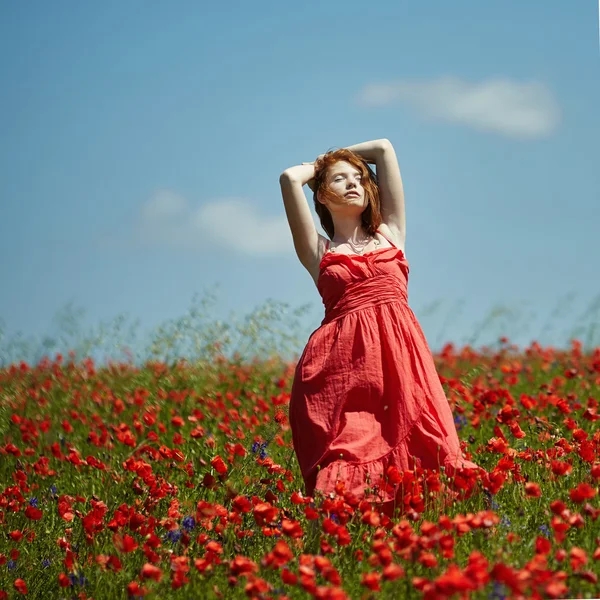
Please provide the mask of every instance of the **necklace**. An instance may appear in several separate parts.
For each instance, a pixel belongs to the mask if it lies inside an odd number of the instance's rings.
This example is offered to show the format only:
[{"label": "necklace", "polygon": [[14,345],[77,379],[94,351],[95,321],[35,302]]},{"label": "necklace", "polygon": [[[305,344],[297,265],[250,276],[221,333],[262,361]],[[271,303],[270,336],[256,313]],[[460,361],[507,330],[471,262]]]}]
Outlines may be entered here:
[{"label": "necklace", "polygon": [[[348,245],[353,249],[355,254],[362,254],[365,249],[373,238],[370,234],[362,243],[354,244],[351,239],[347,241]],[[375,244],[379,246],[379,240],[375,240]],[[332,251],[336,251],[333,248]]]}]

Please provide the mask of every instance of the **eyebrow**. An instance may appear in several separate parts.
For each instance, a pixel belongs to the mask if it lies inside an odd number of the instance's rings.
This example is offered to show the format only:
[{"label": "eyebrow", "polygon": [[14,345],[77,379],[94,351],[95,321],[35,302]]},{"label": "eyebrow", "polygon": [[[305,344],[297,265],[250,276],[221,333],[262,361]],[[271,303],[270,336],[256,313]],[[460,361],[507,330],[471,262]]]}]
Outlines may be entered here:
[{"label": "eyebrow", "polygon": [[[337,172],[333,174],[332,173],[332,177],[338,176],[339,175],[343,175],[349,172]],[[360,171],[356,170],[355,171],[351,171],[350,173],[362,175]]]}]

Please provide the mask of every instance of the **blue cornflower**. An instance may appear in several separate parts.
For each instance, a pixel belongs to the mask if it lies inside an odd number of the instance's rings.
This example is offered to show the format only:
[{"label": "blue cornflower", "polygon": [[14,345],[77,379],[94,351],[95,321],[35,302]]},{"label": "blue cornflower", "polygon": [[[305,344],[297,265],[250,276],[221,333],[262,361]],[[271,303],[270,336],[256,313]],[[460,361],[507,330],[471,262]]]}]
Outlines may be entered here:
[{"label": "blue cornflower", "polygon": [[512,524],[510,520],[506,515],[503,515],[501,519],[501,525],[507,528],[509,528],[511,525]]},{"label": "blue cornflower", "polygon": [[182,535],[182,533],[180,529],[174,529],[176,530],[169,531],[166,536],[171,542],[176,543],[181,539]]},{"label": "blue cornflower", "polygon": [[38,498],[36,497],[32,497],[29,501],[30,506],[35,507],[33,508],[38,508]]},{"label": "blue cornflower", "polygon": [[260,446],[263,450],[264,449],[268,446],[268,442],[267,441],[263,442]]},{"label": "blue cornflower", "polygon": [[44,559],[41,564],[44,568],[48,568],[50,566],[51,562],[49,559]]},{"label": "blue cornflower", "polygon": [[467,423],[467,419],[464,415],[458,414],[454,417],[454,422],[456,426],[457,430],[459,430],[463,428]]},{"label": "blue cornflower", "polygon": [[8,560],[7,567],[10,571],[11,570],[15,569],[17,565],[16,561],[12,560],[10,560],[9,562]]},{"label": "blue cornflower", "polygon": [[331,516],[331,520],[335,523],[339,523],[339,519],[337,515],[333,514]]},{"label": "blue cornflower", "polygon": [[544,535],[549,538],[550,538],[551,533],[549,528],[544,524],[538,528],[542,533]]},{"label": "blue cornflower", "polygon": [[498,503],[494,500],[492,500],[491,504],[491,508],[494,510],[498,510],[500,507]]},{"label": "blue cornflower", "polygon": [[194,528],[196,524],[194,517],[190,516],[186,516],[183,520],[182,522],[182,526],[187,532],[191,532]]},{"label": "blue cornflower", "polygon": [[79,579],[79,585],[83,587],[85,587],[89,582],[89,580],[82,574],[80,574]]},{"label": "blue cornflower", "polygon": [[505,600],[507,596],[506,595],[506,591],[507,591],[506,587],[502,584],[494,580],[493,589],[488,596],[488,600]]},{"label": "blue cornflower", "polygon": [[258,449],[260,445],[259,446],[259,442],[255,441],[252,446],[251,449],[251,450],[255,454]]},{"label": "blue cornflower", "polygon": [[260,457],[261,459],[265,459],[267,457],[267,453],[266,449],[262,448],[260,452]]},{"label": "blue cornflower", "polygon": [[50,487],[50,491],[53,496],[57,494],[57,489],[55,485],[53,485]]}]

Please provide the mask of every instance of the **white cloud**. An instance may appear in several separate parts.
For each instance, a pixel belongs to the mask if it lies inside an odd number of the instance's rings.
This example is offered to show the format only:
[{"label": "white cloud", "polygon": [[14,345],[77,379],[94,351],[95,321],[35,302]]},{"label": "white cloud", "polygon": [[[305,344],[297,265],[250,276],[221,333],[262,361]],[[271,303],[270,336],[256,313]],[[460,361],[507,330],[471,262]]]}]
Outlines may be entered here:
[{"label": "white cloud", "polygon": [[158,191],[140,208],[139,219],[135,225],[135,238],[137,242],[146,245],[164,244],[189,250],[204,250],[217,247],[254,255],[276,255],[293,250],[289,228],[285,215],[273,216],[261,215],[251,202],[242,198],[225,198],[193,207],[185,198],[172,191],[163,189]]},{"label": "white cloud", "polygon": [[547,136],[555,130],[560,120],[560,109],[553,95],[544,83],[536,82],[519,82],[503,77],[492,78],[478,83],[469,82],[454,76],[447,76],[428,81],[401,81],[367,85],[358,96],[358,103],[365,107],[377,107],[401,104],[410,106],[425,119],[459,123],[479,130],[521,139],[529,139]]}]

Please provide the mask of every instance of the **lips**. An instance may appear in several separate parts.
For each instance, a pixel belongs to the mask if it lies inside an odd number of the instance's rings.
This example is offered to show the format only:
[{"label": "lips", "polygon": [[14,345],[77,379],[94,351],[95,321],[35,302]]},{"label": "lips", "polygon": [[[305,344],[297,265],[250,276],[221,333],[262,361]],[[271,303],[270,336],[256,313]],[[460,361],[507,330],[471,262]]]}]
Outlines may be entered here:
[{"label": "lips", "polygon": [[359,197],[360,195],[356,192],[350,192],[346,194],[346,197],[351,197],[351,196],[355,197]]}]

